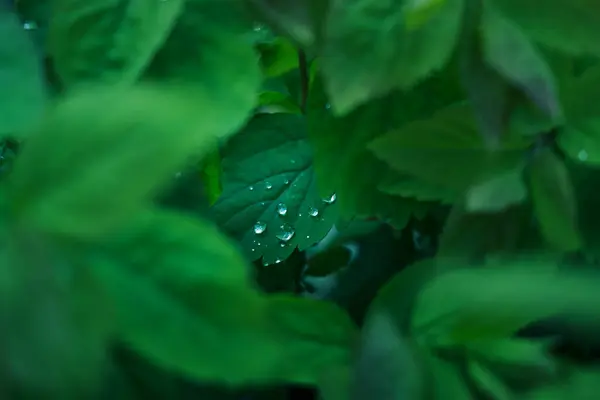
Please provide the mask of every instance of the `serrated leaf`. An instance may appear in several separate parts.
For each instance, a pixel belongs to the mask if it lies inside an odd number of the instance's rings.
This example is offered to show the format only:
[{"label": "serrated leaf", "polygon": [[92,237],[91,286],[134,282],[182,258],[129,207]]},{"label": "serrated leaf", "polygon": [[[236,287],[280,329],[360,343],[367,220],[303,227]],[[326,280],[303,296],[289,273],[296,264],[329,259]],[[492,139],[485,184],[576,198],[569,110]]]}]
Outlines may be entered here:
[{"label": "serrated leaf", "polygon": [[31,40],[30,32],[23,29],[22,25],[17,16],[8,5],[2,4],[0,8],[0,37],[6,38],[0,45],[0,86],[6,95],[0,106],[0,137],[10,136],[21,139],[30,126],[40,118],[46,104],[46,92],[44,80],[44,74],[40,57]]},{"label": "serrated leaf", "polygon": [[478,362],[473,360],[468,360],[467,365],[468,373],[475,383],[478,389],[484,393],[486,397],[492,398],[496,400],[513,400],[514,395],[502,380],[493,374],[493,372]]},{"label": "serrated leaf", "polygon": [[263,257],[263,263],[272,264],[286,259],[297,246],[302,251],[322,239],[332,227],[338,217],[338,195],[331,193],[327,197],[319,196],[312,167],[312,151],[306,139],[306,122],[303,116],[290,114],[260,114],[249,122],[246,127],[233,138],[222,151],[223,181],[223,194],[213,207],[214,218],[224,229],[240,240],[244,249],[253,260]]},{"label": "serrated leaf", "polygon": [[458,191],[465,190],[471,185],[496,173],[515,167],[523,157],[523,152],[527,145],[526,141],[511,138],[505,139],[500,151],[488,152],[482,139],[477,130],[473,116],[468,105],[459,104],[445,108],[429,119],[409,123],[405,127],[379,137],[369,144],[369,148],[376,156],[398,172],[406,174],[432,184]]},{"label": "serrated leaf", "polygon": [[518,27],[499,13],[491,6],[486,4],[483,11],[482,22],[483,52],[485,61],[501,75],[523,91],[529,98],[533,102],[550,117],[557,118],[561,116],[562,112],[555,81],[552,71],[541,54]]},{"label": "serrated leaf", "polygon": [[470,187],[467,192],[465,202],[467,211],[474,212],[497,212],[524,201],[527,196],[527,188],[523,180],[523,164],[514,169],[503,172],[483,182]]},{"label": "serrated leaf", "polygon": [[542,9],[536,0],[495,0],[494,5],[504,14],[518,24],[529,37],[546,46],[574,55],[600,55],[600,5],[594,0],[579,0],[567,2],[562,0],[553,0],[545,1]]},{"label": "serrated leaf", "polygon": [[281,381],[314,384],[324,369],[348,365],[355,329],[344,312],[332,304],[286,296],[266,297],[250,287],[249,267],[237,251],[214,227],[187,217],[158,211],[144,215],[104,247],[103,253],[96,253],[95,264],[106,288],[116,301],[119,320],[118,338],[155,364],[196,380],[241,385],[273,383]]},{"label": "serrated leaf", "polygon": [[574,191],[569,173],[564,164],[551,150],[547,149],[535,155],[531,166],[530,177],[530,186],[531,196],[534,208],[534,212],[542,232],[549,244],[562,251],[573,251],[579,249],[582,245],[582,241],[577,224],[578,219]]},{"label": "serrated leaf", "polygon": [[190,156],[202,155],[217,145],[219,139],[230,133],[235,124],[218,114],[197,116],[198,107],[210,107],[211,101],[196,94],[190,97],[188,92],[152,86],[140,86],[129,89],[108,87],[77,92],[57,103],[30,138],[16,161],[10,179],[10,210],[18,221],[49,233],[86,239],[99,238],[123,223],[144,204],[148,203],[178,170],[183,167]]},{"label": "serrated leaf", "polygon": [[597,315],[600,305],[600,300],[597,295],[597,287],[600,277],[594,274],[581,274],[560,272],[554,267],[542,262],[523,263],[497,267],[488,266],[484,268],[450,270],[435,279],[422,289],[416,303],[412,316],[412,331],[414,336],[423,343],[433,347],[466,344],[474,341],[507,338],[526,325],[551,316],[561,316],[577,323],[579,329],[593,330],[598,328],[599,321]]},{"label": "serrated leaf", "polygon": [[326,88],[331,100],[332,108],[336,114],[344,115],[372,98],[379,98],[396,89],[408,89],[444,67],[453,52],[459,34],[463,10],[463,0],[446,0],[427,21],[416,29],[411,23],[408,27],[406,18],[410,16],[410,10],[406,11],[404,2],[386,2],[354,0],[343,2],[334,2],[328,15],[321,61]]},{"label": "serrated leaf", "polygon": [[401,196],[409,198],[414,198],[421,201],[440,201],[446,204],[452,204],[459,197],[460,193],[444,187],[417,180],[407,175],[397,173],[394,171],[390,170],[384,176],[377,187],[381,192],[395,196]]},{"label": "serrated leaf", "polygon": [[48,34],[48,49],[53,58],[54,64],[63,82],[69,87],[82,84],[98,82],[115,83],[131,83],[137,79],[166,39],[183,9],[184,0],[157,1],[147,0],[58,0],[53,3],[53,11]]},{"label": "serrated leaf", "polygon": [[238,1],[229,0],[188,0],[183,9],[183,13],[164,42],[163,46],[154,56],[143,76],[144,80],[164,82],[184,86],[191,91],[196,91],[202,96],[210,96],[211,104],[210,113],[222,112],[226,115],[223,119],[233,122],[237,130],[248,119],[253,108],[257,105],[259,92],[262,79],[258,56],[252,47],[243,37],[243,21]]},{"label": "serrated leaf", "polygon": [[425,118],[437,109],[453,102],[462,95],[460,85],[452,71],[446,71],[433,77],[409,92],[395,92],[379,100],[375,100],[358,108],[344,117],[336,117],[332,113],[318,80],[311,89],[310,106],[308,111],[309,135],[315,154],[314,166],[319,187],[323,194],[332,191],[338,193],[340,211],[343,217],[377,217],[391,222],[395,227],[404,228],[412,213],[422,209],[425,205],[409,198],[402,198],[379,191],[378,187],[389,171],[388,167],[372,155],[367,148],[368,143],[391,129],[398,127],[420,118]]}]

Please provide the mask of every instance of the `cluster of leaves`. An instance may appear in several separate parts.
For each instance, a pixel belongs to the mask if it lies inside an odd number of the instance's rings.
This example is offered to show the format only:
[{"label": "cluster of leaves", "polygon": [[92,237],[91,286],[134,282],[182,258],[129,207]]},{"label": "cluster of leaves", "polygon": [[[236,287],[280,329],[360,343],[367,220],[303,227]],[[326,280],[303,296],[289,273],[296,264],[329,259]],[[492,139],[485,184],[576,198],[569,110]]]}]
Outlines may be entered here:
[{"label": "cluster of leaves", "polygon": [[[5,156],[0,194],[0,256],[0,395],[4,398],[80,398],[94,394],[114,360],[114,345],[125,346],[148,362],[197,382],[243,387],[287,383],[316,386],[325,400],[423,398],[492,399],[590,398],[600,371],[553,355],[550,341],[520,337],[521,328],[553,316],[583,335],[600,333],[600,274],[575,269],[568,257],[595,261],[599,238],[594,191],[600,160],[600,109],[596,110],[600,81],[600,6],[590,0],[424,0],[280,0],[21,0],[0,2],[0,31],[6,39],[0,45],[0,128]],[[267,294],[257,286],[255,276],[287,268],[293,254],[310,252],[333,231],[351,232],[349,221],[373,219],[402,231],[409,222],[448,209],[435,258],[413,263],[383,286],[359,327],[341,306],[288,293]],[[159,203],[183,171],[190,170],[205,196],[185,211]],[[343,251],[323,265],[308,272],[324,276],[352,258]]]}]

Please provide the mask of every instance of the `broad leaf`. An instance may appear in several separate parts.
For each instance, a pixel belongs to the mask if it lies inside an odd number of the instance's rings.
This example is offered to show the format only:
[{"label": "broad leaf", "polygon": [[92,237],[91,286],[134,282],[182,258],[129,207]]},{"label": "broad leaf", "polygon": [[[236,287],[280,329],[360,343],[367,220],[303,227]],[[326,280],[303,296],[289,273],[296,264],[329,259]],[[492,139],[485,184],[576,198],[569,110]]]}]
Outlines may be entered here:
[{"label": "broad leaf", "polygon": [[500,11],[519,25],[527,35],[540,43],[573,55],[600,55],[600,4],[594,0],[578,0],[574,1],[550,0],[544,2],[544,7],[540,7],[539,2],[535,0],[495,0],[494,4]]},{"label": "broad leaf", "polygon": [[597,287],[600,276],[591,274],[559,273],[553,266],[543,263],[528,262],[509,266],[456,270],[442,274],[423,288],[418,298],[412,317],[412,325],[413,335],[423,343],[433,347],[466,344],[474,341],[506,338],[530,323],[555,315],[559,315],[577,324],[579,329],[596,330],[600,321],[597,317],[600,306],[600,300],[597,295]]},{"label": "broad leaf", "polygon": [[[164,82],[182,86],[201,97],[208,96],[211,102],[209,108],[202,107],[200,101],[197,108],[199,114],[207,113],[207,115],[218,114],[223,121],[230,121],[238,129],[248,118],[253,108],[257,105],[261,79],[258,55],[243,37],[243,20],[238,9],[239,3],[233,0],[188,0],[179,19],[148,67],[143,76],[145,80]],[[167,3],[175,0],[166,0]]]},{"label": "broad leaf", "polygon": [[156,212],[146,214],[96,254],[94,261],[105,286],[116,302],[119,321],[118,338],[155,363],[199,381],[211,381],[238,385],[261,384],[283,381],[314,384],[324,369],[348,364],[354,329],[344,312],[330,304],[284,296],[268,298],[251,288],[248,273],[249,267],[235,249],[214,227],[179,215]]},{"label": "broad leaf", "polygon": [[482,21],[483,50],[485,61],[501,75],[525,93],[540,109],[553,118],[557,118],[562,114],[555,82],[552,72],[542,55],[534,46],[520,29],[495,10],[492,6],[487,5],[484,9]]},{"label": "broad leaf", "polygon": [[0,37],[5,38],[0,45],[0,83],[5,97],[0,104],[0,137],[12,136],[20,139],[35,121],[40,118],[46,103],[46,92],[41,58],[31,40],[30,31],[24,30],[17,16],[8,5],[2,4],[0,8]]},{"label": "broad leaf", "polygon": [[[338,194],[341,214],[345,217],[370,217],[375,216],[388,221],[398,228],[404,227],[412,213],[425,207],[414,200],[398,197],[399,193],[388,193],[386,186],[380,187],[392,175],[393,180],[404,179],[372,155],[366,147],[369,142],[392,129],[400,127],[416,119],[427,117],[438,108],[450,104],[461,96],[460,85],[451,70],[433,77],[409,92],[395,92],[379,100],[375,100],[358,108],[344,117],[336,117],[332,113],[326,97],[317,81],[313,86],[308,113],[309,135],[315,154],[314,166],[318,184],[322,194],[334,191]],[[403,196],[431,200],[431,196],[419,187],[412,191],[407,191]],[[438,198],[447,198],[446,192],[442,191]]]},{"label": "broad leaf", "polygon": [[33,134],[16,162],[10,179],[11,211],[15,217],[25,223],[50,233],[78,237],[83,239],[94,238],[104,235],[121,224],[152,198],[185,163],[191,155],[201,155],[215,146],[218,139],[231,132],[234,124],[216,113],[208,117],[197,115],[197,107],[210,107],[211,101],[194,95],[191,100],[187,93],[149,86],[128,89],[106,88],[80,92],[64,99],[56,105]]},{"label": "broad leaf", "polygon": [[563,162],[550,150],[544,150],[535,155],[531,166],[530,177],[530,188],[535,214],[542,233],[550,245],[560,250],[571,251],[579,249],[582,245],[582,241],[577,224],[577,217],[576,201],[574,191],[569,173]]},{"label": "broad leaf", "polygon": [[49,50],[59,75],[68,87],[91,82],[130,83],[136,80],[166,39],[183,8],[184,0],[155,1],[151,0],[56,0],[53,5],[53,10],[49,32]]},{"label": "broad leaf", "polygon": [[527,188],[523,180],[523,164],[514,169],[503,172],[483,182],[469,188],[466,194],[466,210],[472,212],[496,212],[501,211],[513,205],[523,202],[527,196]]},{"label": "broad leaf", "polygon": [[319,195],[312,166],[312,151],[306,139],[306,123],[303,116],[288,114],[261,114],[250,121],[245,128],[232,139],[222,151],[223,181],[223,193],[213,207],[214,216],[219,225],[240,240],[244,249],[253,260],[263,257],[263,263],[270,264],[280,262],[288,257],[297,246],[302,251],[322,239],[332,227],[338,216],[338,196],[332,192],[324,197]]},{"label": "broad leaf", "polygon": [[408,89],[445,66],[454,50],[460,30],[463,10],[463,0],[446,0],[433,10],[431,16],[416,26],[411,20],[414,10],[406,6],[405,2],[387,2],[354,0],[343,2],[333,2],[327,21],[321,62],[327,91],[331,99],[332,108],[336,114],[346,114],[358,106],[373,98],[378,98],[396,89]]},{"label": "broad leaf", "polygon": [[26,393],[35,398],[43,397],[55,398],[86,397],[93,396],[100,385],[112,338],[114,324],[112,304],[95,279],[94,272],[85,264],[81,264],[77,258],[53,246],[42,236],[25,231],[11,231],[8,238],[4,229],[2,233],[3,245],[0,254],[0,290],[2,294],[2,306],[0,310],[0,333],[2,358],[0,362],[1,380],[0,394],[5,398],[15,396],[5,392],[9,387],[21,394]]},{"label": "broad leaf", "polygon": [[472,400],[473,398],[469,387],[465,379],[463,371],[453,362],[439,358],[433,354],[426,354],[425,360],[426,362],[425,366],[430,372],[430,380],[428,384],[428,390],[429,398],[436,400],[442,400],[450,398],[457,400]]},{"label": "broad leaf", "polygon": [[399,332],[390,318],[386,314],[374,313],[367,321],[363,330],[350,390],[352,400],[360,400],[368,398],[373,398],[383,400],[394,400],[402,398],[411,399],[417,399],[422,397],[424,391],[421,367],[416,357],[414,345]]},{"label": "broad leaf", "polygon": [[488,179],[498,173],[515,167],[522,159],[524,150],[527,146],[527,141],[506,137],[500,151],[492,152],[486,151],[484,142],[478,132],[469,106],[460,104],[448,107],[435,114],[432,118],[411,123],[376,139],[369,144],[369,149],[380,159],[388,163],[390,167],[401,173],[407,174],[431,184],[450,189],[460,193],[473,184]]},{"label": "broad leaf", "polygon": [[559,132],[558,143],[563,151],[574,160],[591,165],[600,165],[600,110],[598,106],[600,99],[600,92],[597,87],[600,80],[600,67],[594,66],[586,70],[582,75],[572,79],[567,91],[566,112],[566,126]]}]

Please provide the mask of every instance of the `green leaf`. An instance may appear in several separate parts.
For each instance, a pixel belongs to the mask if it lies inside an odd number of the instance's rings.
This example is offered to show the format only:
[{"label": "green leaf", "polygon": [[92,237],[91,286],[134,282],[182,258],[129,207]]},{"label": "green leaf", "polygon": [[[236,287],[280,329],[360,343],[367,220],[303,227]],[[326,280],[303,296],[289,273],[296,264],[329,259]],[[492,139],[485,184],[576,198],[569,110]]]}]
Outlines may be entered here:
[{"label": "green leaf", "polygon": [[392,170],[388,170],[377,187],[381,192],[395,196],[400,196],[410,198],[414,198],[421,201],[440,201],[446,204],[451,204],[457,200],[458,194],[454,191],[447,188],[421,181],[405,174],[400,174]]},{"label": "green leaf", "polygon": [[344,115],[372,98],[378,98],[396,89],[407,89],[424,80],[435,71],[444,67],[453,52],[460,31],[463,9],[463,0],[447,0],[437,7],[434,13],[420,27],[409,21],[414,16],[410,8],[406,9],[404,2],[388,2],[353,0],[344,2],[334,2],[328,15],[321,61],[327,91],[331,99],[332,108],[336,114]]},{"label": "green leaf", "polygon": [[0,255],[0,288],[3,298],[0,313],[1,358],[0,365],[3,383],[10,382],[0,388],[0,395],[6,399],[15,395],[6,393],[7,386],[22,393],[28,393],[34,398],[45,397],[52,398],[93,397],[100,384],[112,339],[114,325],[112,303],[96,280],[93,270],[70,252],[54,246],[42,236],[25,231],[6,231],[2,229],[3,246]]},{"label": "green leaf", "polygon": [[540,7],[536,0],[495,0],[494,5],[505,15],[519,25],[528,36],[542,44],[573,55],[600,55],[600,5],[594,0],[578,0],[569,2],[561,0],[549,0],[544,2],[544,7]]},{"label": "green leaf", "polygon": [[510,400],[514,398],[514,394],[510,390],[504,383],[487,368],[478,362],[473,360],[468,360],[467,366],[470,377],[475,381],[475,385],[488,397],[498,400]]},{"label": "green leaf", "polygon": [[184,0],[155,1],[135,0],[56,0],[54,4],[49,32],[48,43],[49,51],[53,58],[54,64],[63,82],[69,87],[76,85],[96,82],[119,83],[132,83],[139,77],[156,52],[163,44],[183,9]]},{"label": "green leaf", "polygon": [[353,326],[344,312],[332,304],[286,296],[266,297],[250,287],[249,267],[235,248],[213,227],[185,216],[157,211],[145,214],[95,256],[96,266],[106,288],[115,299],[119,322],[119,338],[152,362],[196,380],[239,385],[275,383],[281,381],[314,384],[324,369],[345,366],[349,361],[351,344],[355,334]]},{"label": "green leaf", "polygon": [[562,251],[571,251],[579,249],[582,245],[582,241],[577,224],[577,216],[576,201],[574,191],[569,173],[563,162],[548,148],[535,155],[530,169],[530,189],[536,217],[542,233],[550,245]]},{"label": "green leaf", "polygon": [[497,212],[505,209],[512,205],[521,203],[527,198],[527,188],[523,180],[523,165],[517,166],[517,168],[500,173],[486,181],[473,186],[468,189],[466,196],[466,210],[472,212]]},{"label": "green leaf", "polygon": [[428,386],[430,399],[437,400],[451,399],[460,400],[472,400],[473,398],[464,376],[462,372],[455,363],[439,358],[432,354],[425,354],[426,366],[430,372],[431,376]]},{"label": "green leaf", "polygon": [[184,92],[150,86],[141,86],[134,88],[106,88],[77,92],[58,103],[31,137],[16,161],[10,179],[10,207],[14,217],[24,223],[53,234],[73,236],[83,239],[99,238],[125,222],[144,204],[150,201],[192,155],[201,155],[212,149],[219,139],[230,133],[237,123],[214,113],[208,117],[197,113],[198,107],[210,107],[212,101]]},{"label": "green leaf", "polygon": [[559,272],[554,265],[533,260],[529,260],[506,266],[469,269],[450,270],[432,281],[422,290],[417,300],[412,317],[412,329],[414,337],[428,346],[438,347],[452,346],[471,343],[475,341],[507,338],[527,324],[552,316],[560,316],[574,322],[578,329],[593,330],[598,328],[594,317],[600,308],[600,301],[597,295],[597,287],[600,276],[593,274],[582,274]]},{"label": "green leaf", "polygon": [[0,37],[6,38],[0,45],[0,86],[5,94],[5,98],[0,104],[0,137],[10,136],[21,139],[23,135],[41,116],[46,104],[46,94],[43,70],[40,57],[31,40],[29,32],[24,30],[16,14],[11,11],[7,5],[0,5]]},{"label": "green leaf", "polygon": [[[191,92],[210,98],[210,114],[219,114],[222,119],[233,122],[236,130],[246,121],[253,108],[257,105],[262,76],[260,70],[258,55],[243,36],[244,21],[239,8],[240,4],[234,0],[188,0],[180,17],[161,48],[155,55],[143,76],[144,80],[156,81],[183,86]],[[197,110],[204,110],[199,103]]]},{"label": "green leaf", "polygon": [[357,400],[371,398],[386,400],[394,400],[403,398],[410,399],[422,398],[424,390],[423,376],[416,358],[414,344],[402,336],[388,316],[380,313],[373,313],[365,324],[354,370],[350,400]]},{"label": "green leaf", "polygon": [[277,30],[288,35],[293,40],[303,47],[310,47],[319,41],[324,20],[331,0],[305,0],[301,1],[293,0],[245,0],[259,16]]},{"label": "green leaf", "polygon": [[264,264],[278,263],[287,258],[297,246],[300,250],[306,249],[323,238],[332,227],[338,217],[338,196],[333,192],[324,197],[320,196],[317,190],[312,163],[312,151],[306,139],[306,122],[303,116],[290,114],[261,114],[252,119],[245,128],[232,139],[222,151],[223,181],[223,194],[213,207],[214,216],[219,225],[240,240],[244,249],[253,260],[263,257]]},{"label": "green leaf", "polygon": [[600,165],[600,124],[598,103],[600,99],[600,92],[597,88],[600,81],[600,66],[593,66],[577,77],[572,79],[566,95],[567,99],[565,106],[566,110],[566,126],[559,131],[558,143],[562,150],[572,159],[590,165]]},{"label": "green leaf", "polygon": [[280,37],[279,37],[270,43],[262,43],[257,46],[261,56],[261,62],[263,70],[266,76],[271,77],[279,76],[292,70],[298,68],[298,51],[290,41]]},{"label": "green leaf", "polygon": [[[389,174],[389,168],[370,153],[366,145],[372,140],[394,128],[400,127],[419,118],[425,118],[438,108],[449,104],[461,97],[461,87],[452,71],[444,71],[408,92],[395,92],[379,100],[375,100],[358,108],[344,117],[336,117],[332,113],[318,80],[313,86],[308,109],[309,135],[315,154],[314,166],[318,184],[322,194],[334,191],[338,194],[340,211],[343,217],[377,217],[391,222],[395,227],[404,228],[412,213],[426,207],[412,199],[400,198],[397,193],[386,194],[385,186],[381,192],[379,188]],[[419,190],[418,194],[407,193],[406,196],[418,198],[426,190]]]},{"label": "green leaf", "polygon": [[467,344],[468,351],[471,357],[489,366],[491,370],[498,371],[503,378],[525,380],[533,381],[537,377],[541,377],[545,378],[552,377],[558,372],[558,366],[557,361],[553,358],[549,351],[549,343],[546,341],[535,341],[527,339],[511,338],[488,341],[476,341]]},{"label": "green leaf", "polygon": [[553,118],[558,118],[562,113],[553,73],[542,55],[529,40],[527,36],[515,25],[486,3],[483,13],[482,22],[483,52],[486,62],[505,78],[525,93],[540,109]]},{"label": "green leaf", "polygon": [[435,114],[432,118],[411,123],[400,129],[379,137],[369,144],[369,148],[376,156],[398,172],[408,174],[425,182],[461,192],[473,184],[514,167],[522,160],[524,150],[527,146],[527,141],[510,138],[505,138],[501,151],[491,152],[486,151],[484,143],[476,128],[472,114],[468,106],[460,104],[448,107]]}]

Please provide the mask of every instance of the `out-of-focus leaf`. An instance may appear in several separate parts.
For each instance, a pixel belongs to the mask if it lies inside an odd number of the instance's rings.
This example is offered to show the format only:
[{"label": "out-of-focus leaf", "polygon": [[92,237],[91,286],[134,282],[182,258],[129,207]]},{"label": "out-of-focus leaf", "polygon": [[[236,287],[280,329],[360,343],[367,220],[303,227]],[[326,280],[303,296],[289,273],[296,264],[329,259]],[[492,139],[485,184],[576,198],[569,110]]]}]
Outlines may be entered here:
[{"label": "out-of-focus leaf", "polygon": [[0,106],[0,137],[10,136],[21,139],[28,130],[41,116],[46,103],[46,92],[41,58],[31,42],[30,31],[24,30],[17,16],[8,5],[3,2],[0,6],[0,37],[5,38],[0,44],[0,86],[5,94]]},{"label": "out-of-focus leaf", "polygon": [[544,2],[544,7],[540,7],[538,0],[495,0],[494,4],[502,13],[519,25],[525,34],[542,44],[572,55],[600,55],[600,4],[593,0],[578,0],[569,2],[561,0],[549,0]]},{"label": "out-of-focus leaf", "polygon": [[582,241],[577,224],[577,212],[574,191],[569,173],[563,162],[550,150],[545,150],[535,155],[530,173],[530,181],[531,195],[536,216],[541,230],[549,244],[560,250],[571,251],[579,249],[582,245]]},{"label": "out-of-focus leaf", "polygon": [[492,371],[491,371],[483,365],[473,360],[469,360],[467,366],[469,375],[474,381],[478,389],[488,397],[499,400],[510,400],[514,398],[514,395],[502,380],[498,377],[494,375]]},{"label": "out-of-focus leaf", "polygon": [[555,315],[559,315],[578,325],[578,329],[593,330],[600,328],[600,299],[597,295],[597,286],[600,281],[600,276],[560,272],[546,263],[533,263],[517,265],[458,270],[450,270],[429,283],[420,293],[412,317],[413,335],[428,346],[449,346],[468,343],[472,341],[506,338],[527,324]]},{"label": "out-of-focus leaf", "polygon": [[[99,274],[108,291],[115,298],[119,320],[119,338],[148,359],[161,366],[181,373],[193,379],[233,384],[263,384],[283,381],[309,384],[316,383],[323,370],[347,365],[350,357],[350,346],[354,339],[354,327],[343,311],[332,304],[286,296],[265,297],[250,286],[247,264],[234,247],[211,226],[179,215],[156,212],[147,214],[105,247],[95,258]],[[126,261],[120,265],[114,262],[116,258]]]},{"label": "out-of-focus leaf", "polygon": [[125,83],[134,82],[141,74],[156,52],[163,44],[183,9],[184,0],[154,1],[124,0],[58,0],[53,3],[52,16],[49,29],[48,46],[58,72],[63,82],[69,87],[90,82]]},{"label": "out-of-focus leaf", "polygon": [[523,168],[520,166],[516,168],[499,174],[486,181],[477,184],[469,188],[466,195],[466,207],[468,211],[475,212],[497,212],[524,201],[527,196],[527,189],[522,176]]},{"label": "out-of-focus leaf", "polygon": [[371,398],[384,400],[409,399],[417,399],[422,397],[424,381],[420,369],[421,367],[416,360],[415,351],[408,340],[403,337],[392,321],[386,314],[374,313],[367,321],[364,326],[350,390],[350,400],[359,400]]},{"label": "out-of-focus leaf", "polygon": [[429,184],[433,184],[460,192],[478,182],[517,166],[522,159],[524,151],[528,145],[528,141],[517,138],[504,138],[501,149],[494,152],[487,151],[483,140],[477,130],[472,113],[467,105],[459,104],[441,110],[431,118],[408,124],[404,127],[376,139],[369,144],[369,149],[380,159],[386,162],[394,170],[422,180]]},{"label": "out-of-focus leaf", "polygon": [[499,13],[487,2],[484,7],[482,21],[483,51],[485,61],[501,75],[520,89],[542,110],[548,115],[554,118],[560,117],[562,113],[553,73],[541,54],[518,27]]},{"label": "out-of-focus leaf", "polygon": [[442,69],[450,58],[459,35],[463,8],[463,0],[447,0],[442,2],[428,19],[418,26],[409,21],[415,11],[402,2],[388,2],[354,0],[343,2],[333,2],[328,16],[321,62],[326,87],[334,113],[344,115],[370,99],[381,97],[396,89],[408,89],[423,81],[435,71]]},{"label": "out-of-focus leaf", "polygon": [[204,101],[195,94],[152,86],[139,86],[131,89],[110,87],[79,92],[65,98],[56,105],[33,134],[16,161],[9,181],[11,209],[15,218],[34,227],[50,233],[77,237],[82,239],[97,238],[122,224],[145,203],[149,202],[177,171],[184,166],[190,156],[203,154],[216,146],[218,139],[230,134],[238,124],[219,114],[197,115],[198,107],[210,107],[211,101],[208,97]]}]

